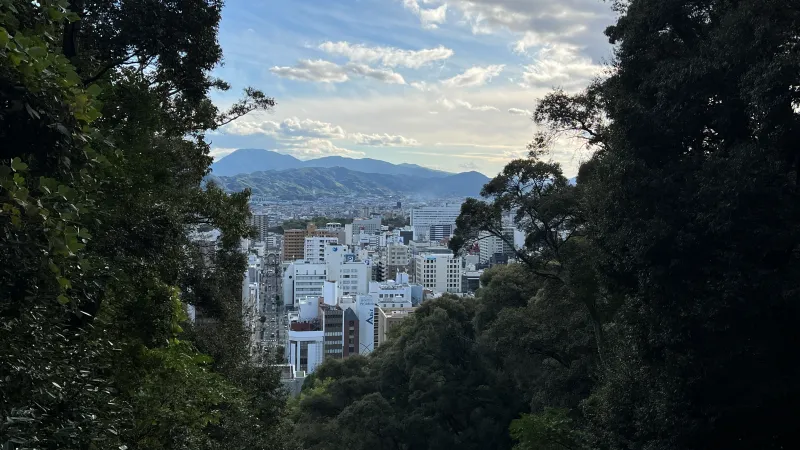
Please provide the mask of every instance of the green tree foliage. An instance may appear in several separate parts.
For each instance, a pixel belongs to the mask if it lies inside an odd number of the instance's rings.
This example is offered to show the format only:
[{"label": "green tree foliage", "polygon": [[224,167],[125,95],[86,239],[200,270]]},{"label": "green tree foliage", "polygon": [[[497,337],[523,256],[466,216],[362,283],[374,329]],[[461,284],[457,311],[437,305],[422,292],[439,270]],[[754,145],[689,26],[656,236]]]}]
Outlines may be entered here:
[{"label": "green tree foliage", "polygon": [[[216,37],[222,1],[144,1],[46,0],[35,2],[0,0],[0,279],[0,443],[6,448],[274,448],[282,446],[281,396],[276,372],[251,364],[241,320],[240,294],[244,257],[236,251],[241,238],[249,235],[247,192],[231,195],[202,182],[211,162],[203,134],[253,110],[271,108],[275,101],[252,89],[228,111],[219,111],[208,98],[210,90],[230,87],[208,74],[222,56]],[[190,241],[192,231],[201,226],[219,229],[223,236],[218,251],[207,262]],[[184,330],[186,302],[194,305],[215,325]]]}]

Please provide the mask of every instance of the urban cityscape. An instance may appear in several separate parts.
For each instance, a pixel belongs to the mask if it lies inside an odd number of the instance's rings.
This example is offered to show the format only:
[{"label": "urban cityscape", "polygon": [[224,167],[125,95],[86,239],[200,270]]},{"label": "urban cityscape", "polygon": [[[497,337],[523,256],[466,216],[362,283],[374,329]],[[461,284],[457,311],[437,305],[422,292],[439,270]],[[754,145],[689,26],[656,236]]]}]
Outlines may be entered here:
[{"label": "urban cityscape", "polygon": [[[483,271],[495,265],[515,263],[516,251],[524,246],[524,233],[513,225],[510,214],[506,216],[502,236],[481,232],[471,250],[457,256],[447,245],[455,230],[463,199],[448,199],[435,205],[416,202],[410,199],[368,200],[357,202],[268,202],[256,197],[251,199],[253,238],[242,240],[241,250],[247,257],[248,267],[242,282],[242,314],[251,337],[250,348],[254,358],[280,362],[281,380],[293,395],[298,395],[305,379],[326,359],[341,359],[356,355],[368,355],[384,342],[390,329],[411,315],[424,302],[444,295],[472,296],[479,287]],[[196,243],[203,248],[214,249],[218,232],[196,234]],[[202,311],[191,308],[192,319],[202,321]],[[326,217],[344,221],[320,223]]]}]

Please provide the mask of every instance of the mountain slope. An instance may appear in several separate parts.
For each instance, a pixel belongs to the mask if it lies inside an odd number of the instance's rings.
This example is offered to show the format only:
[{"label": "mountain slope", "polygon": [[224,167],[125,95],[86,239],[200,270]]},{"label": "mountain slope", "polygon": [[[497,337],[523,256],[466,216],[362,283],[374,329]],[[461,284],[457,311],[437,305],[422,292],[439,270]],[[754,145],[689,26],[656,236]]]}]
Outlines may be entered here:
[{"label": "mountain slope", "polygon": [[434,178],[430,178],[398,175],[374,174],[359,172],[340,167],[326,168],[309,167],[279,171],[265,171],[228,177],[212,176],[211,179],[230,191],[239,191],[249,187],[255,195],[262,195],[279,199],[310,199],[322,196],[336,197],[374,195],[411,195],[415,194],[438,197],[447,196],[476,196],[482,187],[489,179],[480,173],[470,172]]},{"label": "mountain slope", "polygon": [[258,171],[277,170],[282,170],[302,167],[303,161],[288,155],[261,149],[239,149],[220,159],[212,164],[211,168],[214,175],[223,176],[231,176],[243,173],[250,173]]},{"label": "mountain slope", "polygon": [[212,173],[217,176],[232,176],[270,170],[281,170],[312,167],[321,168],[341,167],[358,172],[421,177],[445,177],[453,174],[446,172],[430,169],[418,165],[405,163],[396,165],[388,162],[369,158],[356,159],[337,156],[331,156],[303,161],[288,155],[261,149],[239,149],[220,159],[211,166]]},{"label": "mountain slope", "polygon": [[342,167],[350,170],[368,173],[373,173],[393,175],[401,175],[425,177],[445,177],[452,174],[446,172],[430,169],[413,164],[401,164],[397,165],[384,161],[368,158],[356,159],[337,156],[330,156],[317,159],[308,160],[303,162],[303,167],[319,167],[323,168]]}]

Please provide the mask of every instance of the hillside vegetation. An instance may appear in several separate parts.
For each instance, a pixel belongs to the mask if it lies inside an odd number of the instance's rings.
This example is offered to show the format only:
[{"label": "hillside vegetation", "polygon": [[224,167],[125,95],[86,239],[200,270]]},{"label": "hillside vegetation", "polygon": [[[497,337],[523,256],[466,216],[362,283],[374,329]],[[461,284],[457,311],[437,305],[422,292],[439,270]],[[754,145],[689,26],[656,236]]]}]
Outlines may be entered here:
[{"label": "hillside vegetation", "polygon": [[478,194],[482,185],[489,179],[479,172],[469,172],[432,178],[406,175],[392,175],[360,172],[338,167],[332,168],[306,168],[259,172],[228,177],[208,177],[230,192],[237,192],[248,188],[253,194],[281,199],[305,199],[312,200],[322,197],[347,197],[407,195],[419,195],[439,198],[449,196],[474,196]]}]

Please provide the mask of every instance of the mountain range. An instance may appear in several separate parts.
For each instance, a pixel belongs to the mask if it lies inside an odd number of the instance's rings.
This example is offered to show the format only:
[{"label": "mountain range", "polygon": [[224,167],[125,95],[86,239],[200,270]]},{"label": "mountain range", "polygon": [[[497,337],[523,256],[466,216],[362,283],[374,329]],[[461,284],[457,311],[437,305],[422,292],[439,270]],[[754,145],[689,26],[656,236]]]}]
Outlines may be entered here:
[{"label": "mountain range", "polygon": [[414,195],[436,198],[452,196],[477,196],[489,178],[478,172],[451,173],[427,168],[413,164],[394,164],[369,158],[357,159],[333,156],[303,161],[288,155],[260,149],[239,149],[211,165],[212,171],[207,180],[215,182],[229,191],[240,191],[247,187],[255,194],[283,200],[312,199],[322,196],[339,197]]},{"label": "mountain range", "polygon": [[266,171],[230,176],[208,176],[209,180],[215,182],[229,191],[239,191],[249,187],[254,195],[261,195],[283,200],[312,199],[322,196],[333,197],[368,196],[415,195],[437,198],[452,196],[466,197],[478,195],[480,190],[489,179],[481,173],[471,172],[431,177],[366,173],[339,167],[326,168],[310,167],[306,168]]},{"label": "mountain range", "polygon": [[213,163],[211,167],[212,174],[216,176],[231,176],[263,171],[295,169],[312,167],[317,168],[325,168],[342,167],[353,171],[382,174],[416,176],[429,178],[434,177],[446,177],[454,174],[427,168],[413,164],[394,164],[384,161],[367,158],[357,159],[338,156],[331,156],[303,161],[292,156],[262,149],[239,149]]}]

